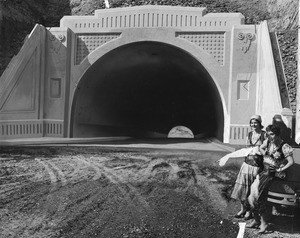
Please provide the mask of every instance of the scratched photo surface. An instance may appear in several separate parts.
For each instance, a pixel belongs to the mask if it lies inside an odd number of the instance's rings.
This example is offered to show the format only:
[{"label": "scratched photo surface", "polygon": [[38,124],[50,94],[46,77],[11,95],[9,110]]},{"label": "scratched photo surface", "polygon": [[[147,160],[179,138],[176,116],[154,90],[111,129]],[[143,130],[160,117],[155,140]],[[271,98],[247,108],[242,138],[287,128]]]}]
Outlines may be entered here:
[{"label": "scratched photo surface", "polygon": [[[256,238],[259,230],[244,228],[250,222],[234,217],[240,209],[240,203],[230,198],[245,155],[247,134],[251,130],[248,119],[255,114],[261,114],[264,127],[271,123],[281,125],[283,139],[295,148],[295,165],[285,182],[274,183],[268,200],[273,201],[272,218],[268,231],[263,236],[268,238],[279,237],[295,238],[300,236],[300,217],[299,204],[300,184],[299,171],[300,116],[297,103],[299,1],[291,0],[213,0],[0,0],[0,237],[44,238],[49,237],[132,237],[222,237]],[[282,201],[271,196],[279,189]]]}]

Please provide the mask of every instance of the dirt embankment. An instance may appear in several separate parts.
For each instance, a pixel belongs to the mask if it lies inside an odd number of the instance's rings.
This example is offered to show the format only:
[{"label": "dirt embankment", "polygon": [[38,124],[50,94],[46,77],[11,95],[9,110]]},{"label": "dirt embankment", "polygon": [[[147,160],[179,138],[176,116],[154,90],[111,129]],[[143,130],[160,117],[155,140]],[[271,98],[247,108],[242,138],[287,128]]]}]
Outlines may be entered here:
[{"label": "dirt embankment", "polygon": [[296,113],[296,97],[298,74],[297,70],[298,36],[298,31],[297,27],[299,22],[299,1],[289,0],[267,0],[267,9],[271,16],[268,20],[269,29],[272,31],[276,31],[279,43],[281,53],[288,92],[291,108],[294,113]]},{"label": "dirt embankment", "polygon": [[[21,148],[7,147],[0,150],[1,165],[0,174],[0,237],[36,237],[40,238],[47,237],[90,237],[135,237],[193,237],[214,238],[237,237],[239,227],[238,222],[233,216],[239,208],[239,204],[235,202],[227,202],[239,167],[233,165],[221,168],[214,162],[222,156],[224,152],[193,151],[181,150],[87,147],[33,147]],[[287,237],[294,238],[299,237],[300,233],[295,228],[294,220],[289,220],[288,226],[278,223],[274,232],[264,237]],[[244,237],[252,238],[257,237],[257,230],[247,229]]]},{"label": "dirt embankment", "polygon": [[298,75],[297,71],[298,67],[297,64],[298,55],[297,57],[298,51],[298,30],[288,30],[286,31],[278,31],[277,34],[278,42],[280,46],[280,49],[282,58],[282,62],[284,66],[284,71],[286,80],[286,84],[288,91],[291,108],[294,114],[295,112],[296,114],[296,101],[297,87]]},{"label": "dirt embankment", "polygon": [[233,176],[233,172],[212,175],[212,171],[205,167],[209,164],[205,158],[212,157],[206,152],[199,153],[160,151],[142,151],[90,148],[33,148],[31,149],[9,149],[1,152],[1,188],[0,233],[6,237],[158,237],[200,237],[228,237],[236,237],[238,228],[234,223],[222,224],[226,201],[222,195],[222,186],[216,183],[216,177],[220,176],[225,185]]},{"label": "dirt embankment", "polygon": [[271,31],[281,31],[292,30],[296,30],[298,25],[298,21],[299,15],[298,17],[299,9],[299,2],[294,0],[268,0],[266,1],[267,5],[267,9],[270,15],[270,17],[268,20],[268,24],[269,26]]}]

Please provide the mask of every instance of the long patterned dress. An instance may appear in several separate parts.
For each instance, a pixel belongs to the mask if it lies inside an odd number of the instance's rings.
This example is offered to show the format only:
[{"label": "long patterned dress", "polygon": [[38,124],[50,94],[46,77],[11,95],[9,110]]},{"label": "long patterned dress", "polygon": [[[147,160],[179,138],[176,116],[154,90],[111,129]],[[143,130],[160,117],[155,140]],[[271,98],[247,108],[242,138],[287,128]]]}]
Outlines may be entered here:
[{"label": "long patterned dress", "polygon": [[[231,198],[245,202],[247,203],[247,197],[248,197],[250,193],[250,189],[251,185],[255,179],[256,175],[260,172],[261,172],[263,166],[262,159],[263,161],[262,156],[258,156],[254,154],[250,154],[249,156],[245,157],[245,160],[242,165],[238,174],[233,191],[231,195]],[[258,147],[262,144],[266,137],[266,133],[265,131],[261,131],[261,133],[255,133],[251,131],[248,135],[248,143],[250,147]]]}]

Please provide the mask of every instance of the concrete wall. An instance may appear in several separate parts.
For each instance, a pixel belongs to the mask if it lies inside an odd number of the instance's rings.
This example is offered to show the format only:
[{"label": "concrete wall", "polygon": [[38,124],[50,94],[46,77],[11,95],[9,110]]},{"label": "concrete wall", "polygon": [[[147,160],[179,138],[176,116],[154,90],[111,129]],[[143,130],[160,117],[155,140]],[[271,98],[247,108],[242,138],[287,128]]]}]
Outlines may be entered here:
[{"label": "concrete wall", "polygon": [[[233,25],[241,25],[244,17],[240,14],[209,14],[205,15],[203,9],[177,8],[172,8],[172,12],[168,12],[168,7],[139,7],[136,9],[122,9],[100,10],[95,13],[95,17],[91,17],[84,19],[77,17],[66,17],[62,19],[61,24],[66,27],[70,28],[74,34],[73,44],[78,46],[71,56],[71,85],[78,85],[81,78],[88,68],[104,55],[110,51],[124,45],[135,42],[148,41],[154,41],[173,45],[185,51],[198,60],[208,71],[214,81],[222,99],[224,114],[224,138],[228,143],[230,132],[230,120],[228,109],[230,99],[229,94],[229,84],[231,60],[231,50],[234,45],[231,41],[232,36],[231,32]],[[72,102],[72,90],[70,93],[70,102]],[[96,41],[97,45],[89,43]],[[139,14],[134,13],[138,8]]]},{"label": "concrete wall", "polygon": [[[78,86],[91,66],[96,65],[99,60],[110,52],[127,45],[139,42],[155,42],[172,46],[184,52],[197,61],[205,70],[209,76],[220,97],[223,114],[220,127],[223,132],[222,138],[224,142],[243,144],[249,128],[249,119],[252,114],[259,113],[263,115],[268,114],[268,107],[263,105],[262,110],[257,106],[262,96],[271,102],[278,99],[276,94],[265,94],[259,91],[259,84],[270,66],[263,67],[268,56],[260,43],[267,35],[267,31],[259,30],[255,25],[243,25],[244,17],[238,13],[214,13],[206,14],[206,9],[200,8],[155,6],[142,6],[129,8],[97,10],[94,16],[66,16],[62,18],[60,27],[45,29],[39,26],[28,40],[24,47],[32,50],[21,50],[18,56],[18,60],[11,72],[19,72],[19,76],[15,73],[8,72],[0,79],[9,82],[4,84],[0,90],[12,89],[17,81],[24,82],[27,87],[19,87],[9,105],[8,94],[0,94],[2,106],[0,110],[1,132],[2,138],[10,138],[21,137],[20,133],[8,133],[15,120],[21,125],[23,119],[30,123],[39,123],[43,129],[37,133],[26,133],[21,136],[46,136],[67,137],[71,136],[72,116]],[[274,86],[272,90],[277,90],[274,76],[268,81]],[[6,113],[8,109],[16,113]],[[24,109],[31,111],[23,113]],[[32,72],[36,76],[29,76]],[[21,99],[23,94],[26,99]]]},{"label": "concrete wall", "polygon": [[45,36],[46,32],[44,26],[36,25],[22,47],[18,55],[14,57],[0,79],[1,83],[0,92],[0,134],[2,139],[13,138],[40,137],[44,135],[43,130],[44,123],[40,120],[42,116],[40,111],[43,106],[41,100],[41,88],[43,88],[43,78],[44,69],[43,64],[45,41]]}]

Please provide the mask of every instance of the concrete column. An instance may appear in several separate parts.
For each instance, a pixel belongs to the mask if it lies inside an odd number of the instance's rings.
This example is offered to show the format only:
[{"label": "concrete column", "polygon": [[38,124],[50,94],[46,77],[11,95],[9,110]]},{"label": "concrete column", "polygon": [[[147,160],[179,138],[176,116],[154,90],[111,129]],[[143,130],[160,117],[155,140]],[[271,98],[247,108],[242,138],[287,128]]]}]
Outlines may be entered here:
[{"label": "concrete column", "polygon": [[262,120],[265,125],[272,123],[273,115],[281,115],[282,109],[282,105],[281,100],[274,60],[268,28],[266,20],[260,24],[258,31],[258,49],[257,78],[257,93],[256,110],[256,114],[262,115]]}]

